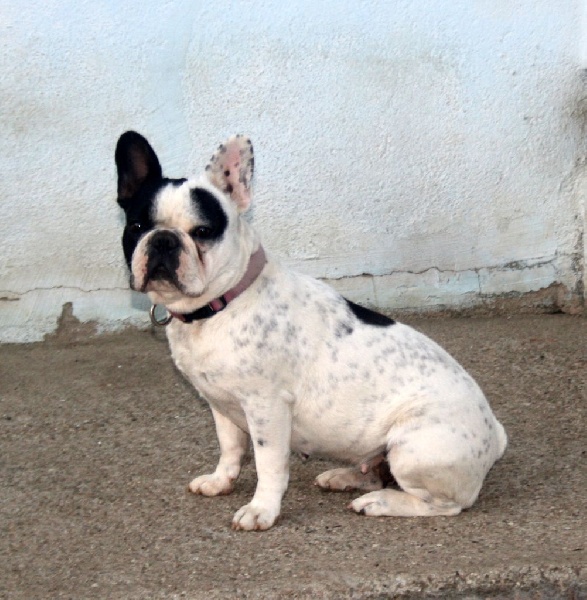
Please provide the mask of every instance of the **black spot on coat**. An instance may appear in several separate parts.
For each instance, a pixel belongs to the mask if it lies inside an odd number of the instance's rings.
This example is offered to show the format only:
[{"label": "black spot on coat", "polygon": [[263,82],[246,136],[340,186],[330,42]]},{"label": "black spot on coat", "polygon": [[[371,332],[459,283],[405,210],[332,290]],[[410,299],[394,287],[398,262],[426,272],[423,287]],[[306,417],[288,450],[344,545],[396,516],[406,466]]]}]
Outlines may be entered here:
[{"label": "black spot on coat", "polygon": [[340,338],[349,335],[353,333],[353,329],[352,325],[341,321],[337,323],[335,331],[335,337]]}]

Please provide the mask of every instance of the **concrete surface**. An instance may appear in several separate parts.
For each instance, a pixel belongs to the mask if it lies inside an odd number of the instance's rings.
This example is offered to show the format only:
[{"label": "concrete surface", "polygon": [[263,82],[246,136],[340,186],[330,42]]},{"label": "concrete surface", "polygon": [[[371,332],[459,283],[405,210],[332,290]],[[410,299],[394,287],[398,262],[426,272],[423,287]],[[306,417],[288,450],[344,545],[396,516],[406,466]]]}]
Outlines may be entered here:
[{"label": "concrete surface", "polygon": [[143,0],[139,10],[135,2],[80,0],[41,1],[0,0],[0,192],[2,215],[0,222],[0,341],[38,341],[54,330],[64,304],[71,301],[76,318],[112,330],[142,319],[141,307],[129,299],[127,275],[119,243],[123,217],[115,201],[114,149],[118,136],[127,129],[140,130],[153,144],[169,177],[181,177],[201,172],[215,147],[230,134],[241,132],[252,137],[256,150],[254,219],[268,249],[296,268],[337,282],[353,300],[385,308],[468,308],[511,293],[524,294],[555,288],[547,300],[556,309],[579,310],[585,281],[587,171],[586,94],[587,23],[582,18],[585,1],[360,0],[314,1],[246,0]]},{"label": "concrete surface", "polygon": [[444,319],[416,321],[415,325],[449,349],[477,378],[511,437],[509,451],[490,473],[476,506],[456,518],[378,519],[357,516],[344,509],[353,493],[324,493],[311,482],[330,463],[292,459],[291,481],[278,525],[265,533],[232,532],[229,525],[233,512],[250,498],[256,481],[252,463],[246,467],[233,495],[214,499],[197,498],[185,491],[189,479],[215,465],[216,443],[209,412],[174,370],[161,332],[138,331],[88,338],[89,328],[66,322],[52,339],[34,345],[0,345],[0,511],[0,597],[8,599],[85,598],[132,599],[185,598],[458,598],[587,599],[587,439],[587,319],[555,315],[491,319]]}]

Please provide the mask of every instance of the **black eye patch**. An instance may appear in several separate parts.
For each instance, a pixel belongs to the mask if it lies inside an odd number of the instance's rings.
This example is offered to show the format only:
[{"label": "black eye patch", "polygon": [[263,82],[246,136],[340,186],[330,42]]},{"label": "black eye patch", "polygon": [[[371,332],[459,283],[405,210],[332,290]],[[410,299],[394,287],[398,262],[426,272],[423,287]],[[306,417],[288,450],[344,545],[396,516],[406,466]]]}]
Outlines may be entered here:
[{"label": "black eye patch", "polygon": [[127,211],[126,232],[131,235],[139,237],[153,228],[154,224],[151,217],[151,202],[141,205],[135,206]]},{"label": "black eye patch", "polygon": [[212,228],[205,226],[198,226],[191,229],[189,233],[195,240],[200,241],[207,241],[215,237],[215,232]]},{"label": "black eye patch", "polygon": [[127,264],[130,265],[133,253],[141,237],[153,228],[154,224],[151,215],[151,211],[153,203],[153,199],[161,185],[144,185],[133,197],[125,210],[126,216],[126,226],[123,233],[122,244],[125,257]]},{"label": "black eye patch", "polygon": [[222,238],[228,225],[228,218],[220,203],[214,195],[202,188],[195,188],[190,191],[191,198],[195,208],[195,211],[201,221],[201,225],[193,229],[190,233],[194,238],[200,241],[216,241]]}]

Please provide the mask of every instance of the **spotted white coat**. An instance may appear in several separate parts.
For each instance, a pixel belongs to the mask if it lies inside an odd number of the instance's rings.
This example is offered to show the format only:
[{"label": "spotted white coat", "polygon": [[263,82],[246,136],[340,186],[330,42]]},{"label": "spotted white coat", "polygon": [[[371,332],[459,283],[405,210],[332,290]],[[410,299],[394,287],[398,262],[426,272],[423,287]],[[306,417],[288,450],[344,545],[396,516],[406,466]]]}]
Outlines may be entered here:
[{"label": "spotted white coat", "polygon": [[[475,502],[487,472],[506,450],[507,438],[477,383],[445,350],[416,330],[356,306],[323,283],[290,270],[270,256],[262,272],[248,289],[212,318],[186,323],[174,318],[166,329],[172,356],[178,368],[210,404],[220,445],[220,461],[213,472],[196,477],[188,486],[193,493],[211,496],[230,493],[239,475],[243,458],[252,440],[258,483],[251,501],[236,512],[232,521],[234,529],[265,530],[276,522],[288,484],[290,451],[333,458],[350,465],[318,475],[316,482],[321,488],[334,490],[357,489],[367,492],[352,501],[349,508],[365,515],[414,516],[455,515]],[[243,215],[250,205],[253,150],[249,139],[237,135],[220,146],[201,178],[170,182],[161,178],[147,202],[150,228],[137,238],[130,262],[133,285],[175,313],[190,313],[222,295],[242,278],[251,255],[259,246],[259,237]],[[157,234],[168,231],[180,242],[174,276],[150,279],[149,270]],[[144,186],[145,159],[135,170],[143,180],[135,182],[133,194],[119,198],[130,223],[131,206]],[[133,181],[123,158],[126,150],[130,161],[140,155],[135,146],[126,149],[120,140],[119,181]],[[216,237],[202,240],[192,233],[204,224],[210,230],[210,215],[216,215]],[[219,205],[212,210],[195,201],[194,190],[205,190]],[[386,463],[398,487],[384,487],[380,466]]]}]

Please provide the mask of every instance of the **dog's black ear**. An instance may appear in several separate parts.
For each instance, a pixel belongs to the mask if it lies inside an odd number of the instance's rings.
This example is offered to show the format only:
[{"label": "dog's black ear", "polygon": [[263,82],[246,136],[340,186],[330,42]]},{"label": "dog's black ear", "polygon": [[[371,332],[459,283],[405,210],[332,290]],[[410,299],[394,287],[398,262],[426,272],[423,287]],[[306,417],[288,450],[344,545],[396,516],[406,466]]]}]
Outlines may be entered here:
[{"label": "dog's black ear", "polygon": [[158,159],[154,151],[146,139],[141,135],[133,131],[126,131],[118,140],[115,153],[115,160],[118,172],[118,203],[124,208],[145,181],[156,181],[162,178],[162,170]]}]

